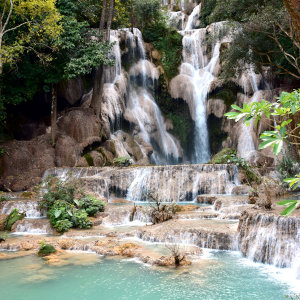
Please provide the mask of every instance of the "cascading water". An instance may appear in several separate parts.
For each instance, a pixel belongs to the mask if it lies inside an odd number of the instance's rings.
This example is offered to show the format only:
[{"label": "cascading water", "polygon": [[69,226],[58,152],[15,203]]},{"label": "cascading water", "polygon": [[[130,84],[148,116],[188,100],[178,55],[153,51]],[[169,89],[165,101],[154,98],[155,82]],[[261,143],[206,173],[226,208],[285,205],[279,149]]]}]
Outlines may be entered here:
[{"label": "cascading water", "polygon": [[133,202],[146,200],[149,193],[151,193],[161,201],[194,201],[197,195],[204,194],[230,194],[233,188],[238,185],[236,167],[229,165],[210,165],[186,165],[164,166],[131,167],[127,168],[71,168],[67,169],[59,168],[48,170],[43,177],[54,175],[60,178],[64,179],[66,174],[70,173],[75,177],[80,177],[86,185],[87,189],[104,197],[109,198],[107,191],[114,193],[119,197],[126,197],[126,199]]},{"label": "cascading water", "polygon": [[[130,45],[133,50],[131,54],[133,61],[137,61],[129,70],[130,81],[129,84],[129,94],[125,116],[138,127],[137,132],[148,144],[152,144],[154,148],[154,152],[152,155],[152,160],[157,164],[164,164],[173,162],[177,163],[182,155],[182,151],[179,143],[172,135],[167,132],[164,120],[159,108],[154,99],[153,95],[153,91],[155,87],[155,82],[159,76],[158,72],[154,65],[147,60],[144,45],[140,31],[135,28],[133,34],[129,30],[127,33]],[[136,40],[136,46],[133,48],[134,40]]]},{"label": "cascading water", "polygon": [[197,163],[204,163],[210,160],[210,154],[206,113],[206,101],[210,88],[211,84],[215,78],[216,67],[219,59],[221,42],[217,40],[219,32],[224,26],[224,23],[216,23],[211,26],[212,36],[216,37],[212,49],[210,60],[207,54],[207,28],[197,29],[192,29],[194,20],[199,14],[201,10],[201,4],[196,6],[193,12],[190,16],[184,31],[179,32],[183,35],[183,62],[180,68],[180,74],[173,79],[170,84],[171,97],[184,99],[188,103],[191,116],[195,123],[194,142],[194,148],[192,162]]},{"label": "cascading water", "polygon": [[[254,132],[254,121],[252,120],[249,125],[241,124],[237,147],[238,153],[242,158],[248,159],[251,155],[256,149],[253,136]],[[240,80],[246,97],[249,97],[249,93],[253,90],[253,96],[247,100],[248,104],[250,104],[253,102],[259,101],[261,97],[261,90],[260,92],[258,86],[261,76],[254,73],[252,65],[246,73],[242,75]]]}]

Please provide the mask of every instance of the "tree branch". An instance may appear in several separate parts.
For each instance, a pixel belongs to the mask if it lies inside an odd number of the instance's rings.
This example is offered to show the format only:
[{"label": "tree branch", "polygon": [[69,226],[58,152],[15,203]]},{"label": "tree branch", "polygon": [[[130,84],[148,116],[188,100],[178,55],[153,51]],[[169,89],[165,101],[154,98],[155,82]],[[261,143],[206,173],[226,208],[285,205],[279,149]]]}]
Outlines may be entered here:
[{"label": "tree branch", "polygon": [[25,21],[27,22],[24,22],[12,28],[8,29],[2,33],[4,34],[11,31],[16,30],[18,28],[23,26],[24,25],[31,23],[30,21]]},{"label": "tree branch", "polygon": [[2,28],[2,35],[5,31],[5,29],[10,19],[12,13],[14,2],[13,4],[13,0],[10,0],[10,9],[8,15],[4,24]]}]

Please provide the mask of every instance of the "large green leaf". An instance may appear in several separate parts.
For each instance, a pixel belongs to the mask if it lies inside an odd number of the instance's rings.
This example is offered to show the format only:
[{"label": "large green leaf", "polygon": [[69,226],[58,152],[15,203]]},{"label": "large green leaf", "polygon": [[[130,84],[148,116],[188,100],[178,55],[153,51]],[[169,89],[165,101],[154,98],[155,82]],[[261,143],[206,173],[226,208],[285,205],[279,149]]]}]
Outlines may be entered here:
[{"label": "large green leaf", "polygon": [[299,202],[295,200],[295,202],[289,206],[283,211],[282,211],[281,215],[289,216],[296,208],[298,203]]}]

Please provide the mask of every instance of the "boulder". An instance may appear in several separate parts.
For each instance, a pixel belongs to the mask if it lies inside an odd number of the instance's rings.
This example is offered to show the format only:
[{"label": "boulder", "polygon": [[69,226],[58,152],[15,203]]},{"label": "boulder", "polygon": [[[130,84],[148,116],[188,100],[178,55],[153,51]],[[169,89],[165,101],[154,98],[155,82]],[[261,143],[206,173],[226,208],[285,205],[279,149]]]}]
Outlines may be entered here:
[{"label": "boulder", "polygon": [[235,186],[232,190],[232,194],[235,195],[245,195],[249,194],[250,190],[251,192],[251,187],[247,185],[238,185],[240,186]]},{"label": "boulder", "polygon": [[198,195],[197,198],[197,203],[204,204],[214,204],[214,203],[217,199],[217,197],[209,195]]},{"label": "boulder", "polygon": [[75,78],[68,81],[61,81],[58,88],[58,96],[63,98],[67,100],[70,105],[73,105],[80,100],[84,92],[84,87],[82,79],[78,78]]},{"label": "boulder", "polygon": [[20,141],[14,140],[3,143],[1,146],[6,152],[3,156],[0,157],[0,189],[4,190],[19,191],[26,190],[35,185],[41,183],[41,178],[46,170],[55,167],[55,152],[50,142],[50,135],[46,134],[29,141]]}]

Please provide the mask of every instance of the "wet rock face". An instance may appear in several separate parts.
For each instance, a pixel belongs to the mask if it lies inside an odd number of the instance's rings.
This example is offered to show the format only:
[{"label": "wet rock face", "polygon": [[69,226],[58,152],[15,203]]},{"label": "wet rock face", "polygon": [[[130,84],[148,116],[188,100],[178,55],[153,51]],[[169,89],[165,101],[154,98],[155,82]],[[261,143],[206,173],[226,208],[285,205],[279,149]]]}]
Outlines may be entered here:
[{"label": "wet rock face", "polygon": [[58,92],[58,96],[61,97],[65,98],[68,102],[69,104],[73,105],[80,100],[84,92],[84,87],[82,79],[75,78],[70,80],[66,82],[61,82],[59,85]]},{"label": "wet rock face", "polygon": [[0,189],[5,190],[19,191],[27,189],[39,183],[43,174],[46,170],[55,166],[55,154],[50,142],[50,135],[42,135],[30,141],[9,141],[0,145],[6,152],[0,159]]},{"label": "wet rock face", "polygon": [[300,219],[295,217],[286,217],[276,216],[272,214],[258,214],[255,212],[247,212],[245,211],[240,218],[238,230],[239,234],[238,238],[240,250],[244,255],[253,260],[259,262],[271,264],[281,267],[291,267],[300,250],[300,242],[299,238],[300,230]]}]

